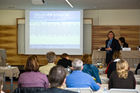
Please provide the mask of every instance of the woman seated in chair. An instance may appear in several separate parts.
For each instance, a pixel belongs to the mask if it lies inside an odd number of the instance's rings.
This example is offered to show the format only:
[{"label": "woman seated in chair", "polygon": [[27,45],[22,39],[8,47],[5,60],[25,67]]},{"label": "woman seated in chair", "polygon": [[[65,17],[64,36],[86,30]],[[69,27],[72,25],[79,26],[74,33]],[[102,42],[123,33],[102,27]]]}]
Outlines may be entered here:
[{"label": "woman seated in chair", "polygon": [[101,80],[99,76],[99,71],[97,67],[92,64],[90,64],[90,58],[91,58],[89,54],[84,54],[82,57],[82,61],[84,62],[84,66],[82,71],[90,75],[96,79],[95,82],[96,80],[96,82],[101,84]]},{"label": "woman seated in chair", "polygon": [[133,72],[129,71],[128,68],[129,70],[128,62],[124,60],[121,59],[118,63],[117,61],[116,67],[116,71],[113,71],[110,77],[109,82],[109,89],[113,88],[117,88],[130,89],[135,89],[136,85],[135,77],[134,76]]},{"label": "woman seated in chair", "polygon": [[25,72],[20,75],[18,82],[18,87],[41,87],[48,88],[49,84],[48,79],[45,74],[40,73],[39,70],[39,65],[37,56],[33,55],[28,57],[25,69]]}]

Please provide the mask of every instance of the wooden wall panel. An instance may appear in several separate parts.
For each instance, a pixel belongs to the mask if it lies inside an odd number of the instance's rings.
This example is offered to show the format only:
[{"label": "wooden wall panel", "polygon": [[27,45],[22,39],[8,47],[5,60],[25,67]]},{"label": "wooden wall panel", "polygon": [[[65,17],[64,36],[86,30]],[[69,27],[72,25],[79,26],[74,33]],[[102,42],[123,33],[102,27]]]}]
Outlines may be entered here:
[{"label": "wooden wall panel", "polygon": [[[17,52],[17,30],[16,32],[17,28],[14,24],[14,26],[0,26],[0,48],[5,49],[6,49],[7,57],[7,63],[9,63],[11,65],[25,65],[28,55],[18,55]],[[40,65],[43,65],[47,63],[46,60],[45,55],[40,56],[40,55],[38,56],[40,61]]]},{"label": "wooden wall panel", "polygon": [[119,26],[93,26],[92,39],[92,49],[98,49],[102,47],[105,47],[105,41],[107,38],[107,33],[110,31],[114,31],[116,35],[116,37],[117,37],[121,36],[119,34]]},{"label": "wooden wall panel", "polygon": [[[136,48],[139,44],[140,40],[139,42],[140,36],[140,26],[93,26],[92,39],[92,49],[97,49],[101,47],[104,47],[105,45],[105,41],[107,38],[107,36],[106,36],[108,32],[109,31],[111,30],[115,32],[117,40],[120,36],[122,36],[126,37],[126,41],[128,42],[130,47],[132,47],[132,49],[136,49]],[[28,55],[21,55],[17,54],[17,27],[15,25],[13,26],[4,25],[3,27],[1,24],[0,29],[0,48],[6,49],[7,55],[7,62],[11,65],[25,65]],[[45,55],[38,55],[40,63],[38,64],[42,65],[47,64]],[[72,60],[74,58],[81,58],[81,56],[78,56],[74,55],[76,56],[71,56]],[[57,56],[57,60],[61,57]]]},{"label": "wooden wall panel", "polygon": [[140,26],[120,26],[120,36],[124,36],[126,38],[126,42],[129,44],[129,48],[130,47],[134,50],[136,50],[136,48],[139,44],[139,40],[140,34],[139,35],[140,31],[140,28],[139,30]]},{"label": "wooden wall panel", "polygon": [[105,47],[105,41],[107,38],[107,36],[106,36],[109,31],[113,31],[115,33],[115,37],[117,40],[120,36],[125,37],[126,41],[133,50],[136,50],[136,48],[139,44],[140,46],[140,26],[93,26],[92,43],[92,49],[97,49],[103,47]]}]

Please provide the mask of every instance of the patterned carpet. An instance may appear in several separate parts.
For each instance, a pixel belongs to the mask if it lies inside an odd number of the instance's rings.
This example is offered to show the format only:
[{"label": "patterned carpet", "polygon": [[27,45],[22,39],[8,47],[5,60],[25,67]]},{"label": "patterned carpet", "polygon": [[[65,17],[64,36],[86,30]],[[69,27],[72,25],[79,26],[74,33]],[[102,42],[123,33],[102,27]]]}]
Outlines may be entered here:
[{"label": "patterned carpet", "polygon": [[[11,82],[10,81],[6,81],[5,88],[3,89],[5,93],[10,93],[10,86]],[[17,89],[17,81],[14,81],[13,84],[13,91],[16,87]]]}]

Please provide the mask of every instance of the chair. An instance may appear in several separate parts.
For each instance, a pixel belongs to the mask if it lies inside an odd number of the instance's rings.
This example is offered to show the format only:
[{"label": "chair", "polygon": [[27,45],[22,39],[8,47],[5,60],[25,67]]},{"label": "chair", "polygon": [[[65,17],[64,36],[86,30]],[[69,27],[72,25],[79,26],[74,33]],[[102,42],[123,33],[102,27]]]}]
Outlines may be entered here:
[{"label": "chair", "polygon": [[139,93],[139,91],[135,89],[111,89],[110,88],[109,93]]},{"label": "chair", "polygon": [[37,87],[23,87],[19,88],[16,88],[13,93],[41,93],[41,92],[46,90],[46,88],[40,87],[41,88]]},{"label": "chair", "polygon": [[80,93],[93,93],[92,89],[90,88],[66,88],[64,89],[68,90]]}]

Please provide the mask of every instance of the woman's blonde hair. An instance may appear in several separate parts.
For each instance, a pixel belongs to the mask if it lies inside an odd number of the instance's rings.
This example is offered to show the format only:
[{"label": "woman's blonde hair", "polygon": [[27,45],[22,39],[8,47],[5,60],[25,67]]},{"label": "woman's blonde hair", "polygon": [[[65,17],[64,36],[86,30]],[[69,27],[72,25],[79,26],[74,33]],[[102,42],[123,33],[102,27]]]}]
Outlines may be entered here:
[{"label": "woman's blonde hair", "polygon": [[116,67],[117,73],[119,78],[124,78],[125,80],[128,76],[128,68],[129,66],[127,61],[121,59],[118,63],[117,61]]}]

